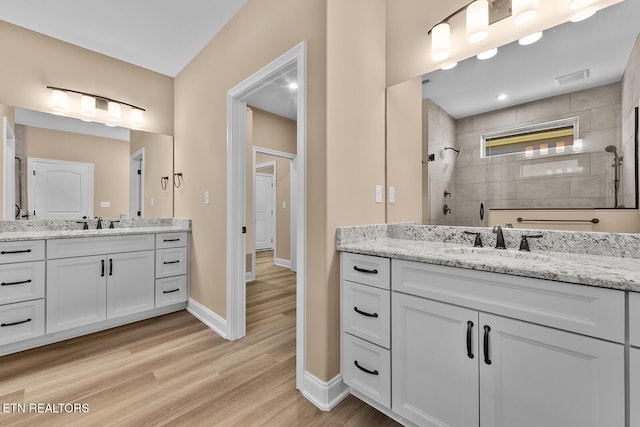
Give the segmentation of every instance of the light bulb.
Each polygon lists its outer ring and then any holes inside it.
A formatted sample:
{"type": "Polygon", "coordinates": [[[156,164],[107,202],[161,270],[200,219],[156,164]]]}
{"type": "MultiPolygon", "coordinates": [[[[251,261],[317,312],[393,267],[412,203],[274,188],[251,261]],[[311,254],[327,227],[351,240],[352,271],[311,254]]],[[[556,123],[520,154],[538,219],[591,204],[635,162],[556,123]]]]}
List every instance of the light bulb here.
{"type": "Polygon", "coordinates": [[[51,106],[53,110],[58,111],[66,111],[68,104],[68,96],[66,92],[58,89],[53,89],[51,96],[51,106]]]}
{"type": "Polygon", "coordinates": [[[432,56],[433,60],[438,61],[442,61],[446,59],[450,56],[451,51],[450,28],[449,23],[442,23],[437,25],[433,28],[431,33],[432,39],[432,56]]]}
{"type": "Polygon", "coordinates": [[[467,7],[466,12],[466,23],[467,39],[469,43],[477,43],[486,39],[488,35],[489,23],[489,5],[487,0],[476,0],[467,7]]]}
{"type": "Polygon", "coordinates": [[[94,117],[96,113],[96,100],[94,97],[86,95],[81,95],[81,114],[86,117],[94,117]]]}
{"type": "Polygon", "coordinates": [[[142,126],[143,122],[143,111],[139,109],[135,108],[133,108],[130,113],[130,120],[132,125],[136,127],[142,126]]]}
{"type": "Polygon", "coordinates": [[[526,23],[532,20],[537,16],[538,12],[538,0],[512,0],[512,7],[513,23],[516,25],[521,25],[526,23]]]}
{"type": "Polygon", "coordinates": [[[118,102],[109,101],[108,104],[108,116],[111,121],[115,121],[116,122],[120,120],[121,112],[121,106],[118,102]]]}

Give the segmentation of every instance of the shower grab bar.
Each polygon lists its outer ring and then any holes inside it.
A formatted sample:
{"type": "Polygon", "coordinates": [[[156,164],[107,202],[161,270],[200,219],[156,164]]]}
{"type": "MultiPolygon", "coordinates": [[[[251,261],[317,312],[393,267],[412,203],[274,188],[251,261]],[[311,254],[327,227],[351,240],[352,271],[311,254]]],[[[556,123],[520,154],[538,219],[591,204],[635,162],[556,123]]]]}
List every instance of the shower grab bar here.
{"type": "Polygon", "coordinates": [[[585,222],[590,223],[597,224],[601,221],[597,218],[589,219],[574,219],[576,220],[568,219],[524,219],[518,216],[517,221],[518,222],[569,222],[578,223],[585,222]]]}

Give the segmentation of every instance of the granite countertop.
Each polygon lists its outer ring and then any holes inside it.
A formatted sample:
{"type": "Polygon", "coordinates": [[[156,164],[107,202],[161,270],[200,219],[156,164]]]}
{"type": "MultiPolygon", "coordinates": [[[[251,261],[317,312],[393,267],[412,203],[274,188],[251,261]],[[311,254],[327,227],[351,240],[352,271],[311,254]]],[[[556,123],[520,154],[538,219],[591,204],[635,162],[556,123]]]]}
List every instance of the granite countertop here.
{"type": "MultiPolygon", "coordinates": [[[[411,238],[404,233],[386,232],[369,228],[361,236],[361,241],[350,234],[344,239],[344,232],[338,237],[337,248],[340,251],[420,262],[513,275],[630,291],[640,292],[640,258],[626,256],[609,256],[598,254],[564,252],[534,249],[530,252],[521,252],[512,244],[508,250],[496,250],[488,242],[484,248],[474,248],[470,242],[446,242],[411,238]]],[[[355,228],[344,228],[347,234],[353,232],[355,228]]]]}
{"type": "MultiPolygon", "coordinates": [[[[27,222],[17,221],[7,224],[4,220],[0,226],[0,242],[32,240],[40,240],[95,237],[118,236],[141,234],[150,234],[172,232],[191,232],[191,221],[183,219],[168,219],[152,220],[128,220],[118,224],[116,228],[110,228],[96,229],[95,220],[90,221],[90,230],[81,230],[82,225],[72,221],[33,221],[27,222]]],[[[102,225],[108,227],[109,222],[107,219],[102,225]]]]}

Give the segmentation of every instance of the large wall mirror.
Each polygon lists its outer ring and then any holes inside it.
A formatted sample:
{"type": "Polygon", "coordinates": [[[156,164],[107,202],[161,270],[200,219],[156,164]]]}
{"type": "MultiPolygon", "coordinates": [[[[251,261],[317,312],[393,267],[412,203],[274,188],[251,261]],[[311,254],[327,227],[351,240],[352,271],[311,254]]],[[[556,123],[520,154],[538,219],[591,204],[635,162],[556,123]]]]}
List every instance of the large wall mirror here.
{"type": "Polygon", "coordinates": [[[426,131],[428,152],[424,154],[428,171],[427,219],[430,224],[469,226],[487,226],[509,222],[524,228],[546,228],[636,232],[638,226],[637,129],[640,88],[640,47],[637,19],[640,14],[640,1],[625,1],[599,11],[596,15],[582,22],[569,22],[543,32],[542,38],[533,44],[523,45],[517,41],[499,48],[496,56],[489,59],[468,58],[449,70],[440,69],[423,76],[423,127],[426,131]],[[604,224],[628,221],[628,226],[608,229],[604,224]],[[599,211],[583,214],[579,211],[599,211]]]}
{"type": "Polygon", "coordinates": [[[15,119],[9,129],[13,142],[5,137],[4,145],[10,147],[11,153],[3,155],[3,195],[4,219],[75,219],[100,217],[105,218],[139,218],[172,217],[174,184],[173,163],[173,137],[119,127],[108,127],[103,124],[14,107],[10,107],[15,119]]]}

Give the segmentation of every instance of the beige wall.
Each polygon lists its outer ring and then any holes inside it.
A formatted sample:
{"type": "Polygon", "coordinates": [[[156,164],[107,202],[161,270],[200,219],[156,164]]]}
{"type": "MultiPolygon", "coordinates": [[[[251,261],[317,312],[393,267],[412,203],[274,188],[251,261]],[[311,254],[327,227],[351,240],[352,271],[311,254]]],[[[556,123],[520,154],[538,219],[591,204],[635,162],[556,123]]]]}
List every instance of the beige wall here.
{"type": "MultiPolygon", "coordinates": [[[[331,308],[327,302],[326,245],[328,232],[326,219],[326,0],[276,0],[270,1],[250,0],[229,23],[175,79],[175,169],[184,173],[184,187],[175,191],[175,216],[191,218],[193,226],[191,268],[191,297],[220,316],[226,318],[226,161],[227,157],[226,114],[227,91],[302,41],[307,42],[307,154],[310,160],[307,165],[308,195],[307,206],[308,242],[314,242],[307,247],[307,319],[313,319],[307,334],[307,355],[307,369],[319,378],[328,379],[337,374],[339,337],[336,328],[332,329],[331,348],[327,349],[329,317],[338,317],[337,299],[333,298],[331,308]],[[206,206],[202,201],[204,190],[210,191],[212,203],[206,206]]],[[[331,286],[338,288],[337,280],[331,286]]]]}
{"type": "MultiPolygon", "coordinates": [[[[2,76],[0,80],[0,103],[45,112],[50,112],[50,90],[46,89],[47,85],[62,87],[96,94],[120,100],[146,109],[145,122],[142,129],[163,134],[173,134],[173,79],[169,77],[93,52],[78,47],[2,21],[0,21],[0,57],[4,58],[2,76]]],[[[75,109],[79,111],[79,100],[75,109]]],[[[74,116],[73,111],[67,115],[74,116]]]]}
{"type": "Polygon", "coordinates": [[[387,223],[410,221],[422,221],[422,203],[421,198],[415,196],[422,192],[422,177],[423,161],[427,161],[422,155],[422,119],[421,78],[414,78],[387,88],[386,102],[387,162],[387,189],[393,186],[395,190],[395,203],[387,203],[387,223]]]}
{"type": "Polygon", "coordinates": [[[173,217],[173,136],[131,130],[130,135],[130,156],[144,147],[145,180],[144,185],[144,218],[167,217],[173,217]],[[161,185],[161,177],[170,177],[165,190],[161,185]]]}
{"type": "Polygon", "coordinates": [[[26,157],[31,158],[37,158],[89,163],[94,164],[94,216],[106,218],[118,218],[120,214],[129,212],[129,142],[99,137],[46,129],[25,126],[26,157]],[[110,208],[100,208],[100,201],[110,201],[110,208]]]}

